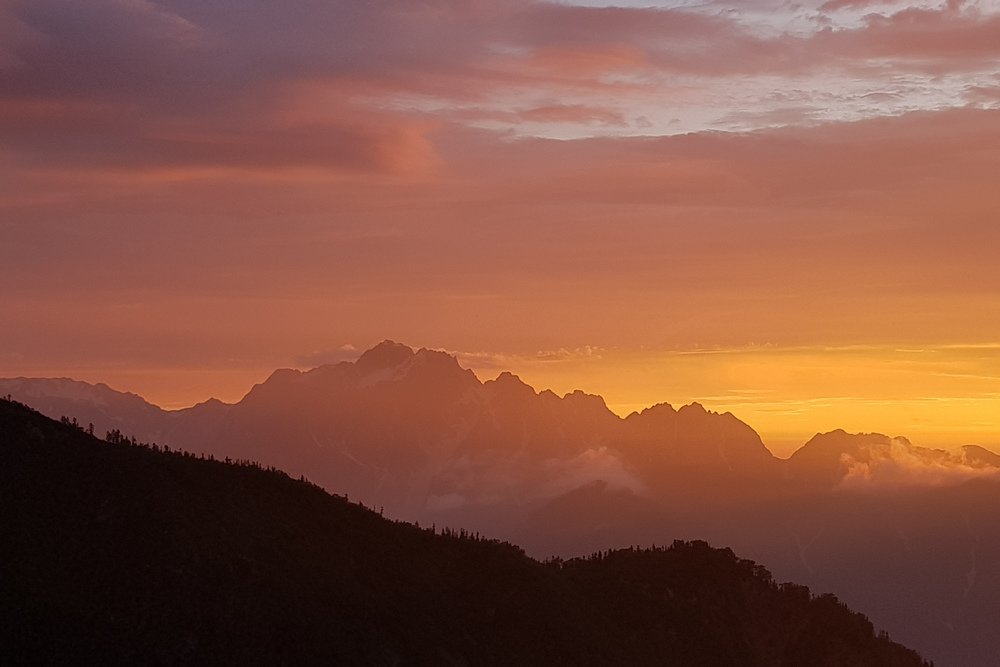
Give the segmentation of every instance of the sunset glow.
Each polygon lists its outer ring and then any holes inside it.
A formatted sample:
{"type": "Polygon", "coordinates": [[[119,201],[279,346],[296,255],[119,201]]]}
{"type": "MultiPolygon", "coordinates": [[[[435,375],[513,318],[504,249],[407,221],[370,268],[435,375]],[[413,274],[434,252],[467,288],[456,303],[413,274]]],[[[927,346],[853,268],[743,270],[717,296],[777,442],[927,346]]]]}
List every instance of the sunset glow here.
{"type": "Polygon", "coordinates": [[[0,664],[624,665],[931,667],[996,667],[1000,644],[1000,0],[0,0],[0,620],[0,664]]]}
{"type": "Polygon", "coordinates": [[[484,380],[509,369],[537,388],[598,393],[621,415],[664,401],[732,412],[758,429],[772,450],[784,456],[819,430],[881,431],[933,446],[1000,445],[1000,273],[997,269],[1000,147],[1000,2],[829,0],[825,2],[537,2],[519,0],[264,3],[235,15],[226,3],[179,0],[32,1],[0,7],[0,376],[66,376],[109,384],[174,409],[215,397],[234,402],[277,367],[304,368],[349,359],[383,338],[454,352],[484,380]]]}

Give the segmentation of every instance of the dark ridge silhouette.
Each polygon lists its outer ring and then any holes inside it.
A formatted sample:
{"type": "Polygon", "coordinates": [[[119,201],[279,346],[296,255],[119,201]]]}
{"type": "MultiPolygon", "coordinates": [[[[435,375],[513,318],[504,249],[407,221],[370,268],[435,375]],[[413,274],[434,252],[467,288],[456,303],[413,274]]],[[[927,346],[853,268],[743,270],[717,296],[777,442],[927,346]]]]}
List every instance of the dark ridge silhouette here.
{"type": "Polygon", "coordinates": [[[50,420],[18,403],[2,399],[0,413],[0,661],[6,664],[210,664],[701,665],[918,666],[926,664],[913,652],[876,633],[871,623],[830,596],[812,596],[806,587],[775,583],[765,568],[702,542],[677,542],[670,548],[603,552],[588,558],[538,563],[514,546],[458,531],[430,529],[384,519],[375,512],[259,464],[210,461],[113,432],[102,442],[76,424],[50,420]]]}

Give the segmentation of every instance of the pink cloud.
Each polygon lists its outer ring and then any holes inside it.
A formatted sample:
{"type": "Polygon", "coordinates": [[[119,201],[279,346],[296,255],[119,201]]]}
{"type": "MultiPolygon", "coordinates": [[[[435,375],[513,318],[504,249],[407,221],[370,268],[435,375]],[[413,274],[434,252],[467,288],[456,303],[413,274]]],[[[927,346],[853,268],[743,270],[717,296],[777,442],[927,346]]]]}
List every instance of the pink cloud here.
{"type": "Polygon", "coordinates": [[[889,4],[898,4],[904,0],[828,0],[818,7],[820,11],[837,11],[845,9],[862,9],[889,4]]]}
{"type": "MultiPolygon", "coordinates": [[[[1000,59],[1000,16],[966,8],[904,9],[888,16],[870,15],[859,28],[764,36],[730,14],[711,15],[678,9],[587,7],[541,2],[456,1],[363,3],[302,1],[257,4],[235,21],[222,3],[173,0],[160,3],[68,2],[61,0],[18,1],[1,9],[12,36],[0,69],[0,110],[5,154],[29,163],[75,168],[114,164],[130,168],[323,168],[342,171],[409,170],[436,164],[430,131],[438,121],[543,128],[571,123],[585,127],[664,131],[666,119],[640,124],[629,121],[675,105],[702,119],[700,127],[807,122],[836,103],[812,91],[792,104],[766,97],[767,82],[747,92],[747,103],[727,115],[716,108],[719,97],[738,96],[748,77],[786,78],[793,89],[817,77],[810,85],[834,95],[839,75],[863,93],[885,94],[887,72],[920,72],[929,75],[983,71],[1000,59]]],[[[906,105],[909,101],[897,91],[887,98],[866,97],[863,114],[906,105]]]]}
{"type": "Polygon", "coordinates": [[[823,31],[815,39],[821,54],[835,55],[840,58],[858,60],[873,58],[895,59],[897,64],[937,71],[943,71],[994,64],[1000,56],[1000,41],[996,37],[1000,32],[1000,14],[986,15],[971,11],[962,11],[946,8],[941,10],[905,9],[888,16],[873,14],[868,16],[864,27],[855,30],[823,31]]]}

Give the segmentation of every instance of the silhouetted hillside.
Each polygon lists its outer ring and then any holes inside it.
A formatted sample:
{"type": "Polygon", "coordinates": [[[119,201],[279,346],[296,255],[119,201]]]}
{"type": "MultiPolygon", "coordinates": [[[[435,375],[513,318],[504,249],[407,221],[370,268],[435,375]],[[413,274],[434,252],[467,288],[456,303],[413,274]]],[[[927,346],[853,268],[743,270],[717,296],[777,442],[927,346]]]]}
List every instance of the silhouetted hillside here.
{"type": "Polygon", "coordinates": [[[255,465],[214,462],[117,441],[103,443],[69,424],[54,422],[16,403],[0,400],[0,663],[149,664],[465,664],[922,665],[916,654],[875,634],[870,623],[828,596],[813,598],[804,587],[775,584],[765,569],[702,543],[677,543],[669,549],[610,552],[586,559],[540,564],[512,545],[392,522],[310,484],[255,465]]]}

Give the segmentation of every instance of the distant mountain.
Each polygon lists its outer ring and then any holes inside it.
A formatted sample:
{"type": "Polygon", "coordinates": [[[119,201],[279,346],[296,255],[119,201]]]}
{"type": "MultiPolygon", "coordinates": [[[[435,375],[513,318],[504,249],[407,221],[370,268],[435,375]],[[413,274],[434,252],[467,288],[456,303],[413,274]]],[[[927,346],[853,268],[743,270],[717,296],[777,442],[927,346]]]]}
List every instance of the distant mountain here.
{"type": "Polygon", "coordinates": [[[72,426],[58,423],[4,399],[0,403],[0,660],[5,664],[203,664],[702,665],[923,666],[917,654],[876,633],[869,621],[829,596],[811,596],[807,587],[776,583],[764,568],[701,542],[678,542],[668,549],[614,551],[583,559],[539,564],[510,544],[396,523],[309,484],[254,465],[230,465],[128,444],[101,442],[72,426]]]}
{"type": "Polygon", "coordinates": [[[716,499],[722,489],[730,496],[764,480],[771,486],[781,478],[782,468],[751,428],[731,415],[708,412],[697,403],[675,410],[665,403],[622,419],[609,410],[602,398],[577,391],[560,397],[550,391],[537,392],[509,372],[483,383],[446,353],[384,341],[356,360],[306,371],[279,369],[233,406],[211,401],[182,411],[166,412],[135,397],[73,382],[73,393],[59,394],[47,380],[0,380],[0,395],[8,393],[56,418],[66,414],[95,425],[98,435],[111,426],[148,440],[223,457],[248,458],[279,467],[404,517],[430,519],[437,513],[487,512],[503,505],[523,506],[541,503],[596,480],[651,495],[699,494],[716,499]]]}
{"type": "Polygon", "coordinates": [[[792,477],[807,484],[813,489],[876,483],[885,486],[964,481],[970,478],[984,476],[1000,479],[1000,456],[979,446],[965,445],[958,453],[916,446],[904,437],[891,438],[878,433],[848,434],[843,429],[815,436],[788,459],[788,468],[792,477]]]}
{"type": "Polygon", "coordinates": [[[891,439],[884,435],[875,433],[867,434],[850,434],[841,429],[826,433],[817,434],[804,445],[793,453],[789,459],[789,468],[793,476],[824,487],[832,487],[842,480],[853,462],[870,462],[874,451],[883,450],[891,446],[891,439]]]}
{"type": "Polygon", "coordinates": [[[1000,455],[977,445],[964,445],[961,449],[961,459],[963,463],[975,468],[1000,468],[1000,455]]]}
{"type": "Polygon", "coordinates": [[[19,378],[0,379],[0,396],[9,395],[31,406],[44,414],[57,419],[63,416],[70,416],[78,419],[84,425],[93,424],[95,432],[102,436],[108,431],[115,429],[124,430],[148,440],[162,430],[167,413],[136,394],[117,391],[102,383],[96,385],[67,378],[19,378]]]}
{"type": "Polygon", "coordinates": [[[626,460],[640,472],[656,494],[672,497],[702,496],[702,502],[729,502],[747,495],[758,496],[762,489],[770,490],[783,484],[783,462],[774,457],[753,429],[730,413],[720,414],[705,410],[698,402],[674,410],[669,404],[661,404],[630,415],[624,420],[622,431],[617,440],[626,460]]]}

